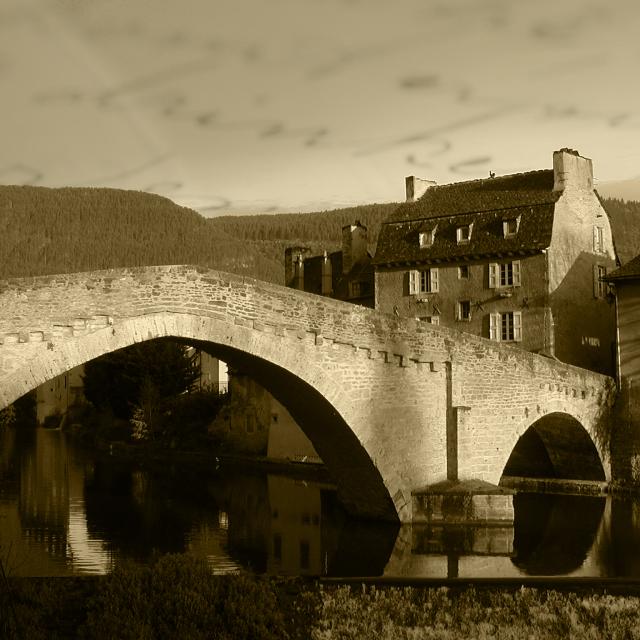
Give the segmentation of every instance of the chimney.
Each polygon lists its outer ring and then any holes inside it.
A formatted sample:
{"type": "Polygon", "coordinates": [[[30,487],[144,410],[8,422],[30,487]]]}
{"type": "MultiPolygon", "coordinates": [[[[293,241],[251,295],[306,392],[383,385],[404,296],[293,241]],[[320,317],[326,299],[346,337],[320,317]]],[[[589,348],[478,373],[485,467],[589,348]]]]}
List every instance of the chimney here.
{"type": "Polygon", "coordinates": [[[360,221],[356,221],[353,225],[347,225],[342,228],[342,270],[343,274],[348,274],[355,265],[364,261],[368,257],[367,250],[367,228],[360,223],[360,221]]]}
{"type": "Polygon", "coordinates": [[[593,177],[592,160],[581,156],[576,150],[565,148],[553,153],[554,187],[554,191],[562,191],[566,189],[593,190],[593,177]]]}
{"type": "Polygon", "coordinates": [[[406,202],[413,202],[420,198],[431,186],[436,186],[436,182],[420,178],[413,176],[405,177],[406,202]]]}
{"type": "Polygon", "coordinates": [[[312,251],[307,247],[289,247],[285,249],[285,286],[300,290],[304,290],[304,257],[312,251]]]}

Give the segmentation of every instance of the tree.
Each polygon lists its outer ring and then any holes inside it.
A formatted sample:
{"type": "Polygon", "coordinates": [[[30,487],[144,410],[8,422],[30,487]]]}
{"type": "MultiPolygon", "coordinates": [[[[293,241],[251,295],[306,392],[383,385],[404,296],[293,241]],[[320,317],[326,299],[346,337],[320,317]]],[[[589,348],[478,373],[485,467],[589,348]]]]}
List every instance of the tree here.
{"type": "Polygon", "coordinates": [[[142,343],[108,354],[86,364],[84,376],[85,395],[90,402],[99,409],[112,411],[115,416],[129,420],[136,405],[140,405],[142,400],[148,402],[149,397],[156,397],[161,400],[173,397],[190,390],[199,376],[199,371],[195,362],[195,355],[189,353],[185,346],[170,340],[157,340],[142,343]],[[151,387],[155,390],[153,394],[149,393],[151,387]]]}

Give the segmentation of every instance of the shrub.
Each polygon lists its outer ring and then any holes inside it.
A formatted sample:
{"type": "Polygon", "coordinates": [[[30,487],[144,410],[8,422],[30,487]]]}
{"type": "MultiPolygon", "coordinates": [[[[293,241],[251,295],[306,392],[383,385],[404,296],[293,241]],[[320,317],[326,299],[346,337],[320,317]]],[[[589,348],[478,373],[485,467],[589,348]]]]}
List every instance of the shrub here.
{"type": "Polygon", "coordinates": [[[278,607],[274,591],[267,581],[240,575],[214,577],[205,561],[186,555],[163,555],[152,567],[142,567],[128,563],[117,566],[111,574],[105,578],[95,597],[89,602],[87,620],[80,637],[100,640],[104,638],[141,639],[189,638],[193,640],[212,638],[223,640],[274,640],[286,637],[283,618],[278,607]]]}

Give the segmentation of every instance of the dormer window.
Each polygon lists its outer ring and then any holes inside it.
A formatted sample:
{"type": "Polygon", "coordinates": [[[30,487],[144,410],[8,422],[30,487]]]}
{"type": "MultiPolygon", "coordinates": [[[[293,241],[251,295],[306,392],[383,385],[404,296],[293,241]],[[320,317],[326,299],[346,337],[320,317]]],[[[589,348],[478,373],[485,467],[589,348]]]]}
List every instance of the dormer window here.
{"type": "Polygon", "coordinates": [[[420,248],[427,248],[432,246],[435,238],[436,227],[429,230],[419,232],[419,244],[420,248]]]}
{"type": "Polygon", "coordinates": [[[503,220],[503,232],[504,238],[510,238],[516,236],[519,226],[520,217],[519,216],[515,218],[511,218],[503,220]]]}
{"type": "Polygon", "coordinates": [[[470,242],[471,235],[472,229],[472,224],[469,225],[459,226],[456,231],[457,241],[458,244],[466,244],[470,242]]]}

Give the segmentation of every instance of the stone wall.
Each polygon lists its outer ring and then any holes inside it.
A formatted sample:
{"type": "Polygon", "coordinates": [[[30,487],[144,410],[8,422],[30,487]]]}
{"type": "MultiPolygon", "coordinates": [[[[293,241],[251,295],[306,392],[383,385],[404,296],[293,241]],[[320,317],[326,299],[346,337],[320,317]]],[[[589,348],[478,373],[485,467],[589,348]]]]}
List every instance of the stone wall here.
{"type": "Polygon", "coordinates": [[[413,295],[409,295],[409,267],[402,269],[378,268],[376,272],[376,309],[391,314],[397,309],[399,315],[405,317],[423,318],[438,315],[440,326],[449,327],[488,338],[491,313],[517,311],[522,312],[522,340],[517,346],[530,351],[543,352],[550,350],[551,328],[545,318],[548,303],[546,275],[546,257],[542,254],[520,258],[521,272],[521,285],[514,287],[489,288],[489,262],[507,262],[507,260],[488,260],[465,263],[469,268],[469,279],[460,279],[458,275],[459,265],[455,263],[430,265],[439,269],[439,292],[413,295]],[[471,304],[471,320],[458,320],[456,303],[461,300],[469,300],[471,304]]]}
{"type": "Polygon", "coordinates": [[[275,285],[196,267],[175,266],[117,270],[6,281],[0,282],[0,407],[47,380],[81,363],[133,343],[165,336],[178,337],[203,347],[230,364],[249,371],[291,411],[336,479],[340,496],[353,511],[375,517],[387,517],[394,512],[403,520],[411,520],[411,490],[447,478],[447,424],[456,431],[458,477],[477,478],[496,483],[519,436],[540,416],[555,410],[574,416],[594,438],[607,418],[614,389],[609,378],[482,338],[275,285]]]}
{"type": "Polygon", "coordinates": [[[610,375],[614,374],[615,309],[612,300],[605,297],[597,299],[594,294],[594,269],[598,264],[610,271],[615,269],[615,254],[610,226],[606,213],[592,190],[566,189],[556,204],[551,245],[548,251],[549,271],[549,293],[555,332],[555,354],[560,360],[610,375]],[[594,229],[596,225],[603,228],[603,251],[598,253],[594,249],[594,229]]]}

